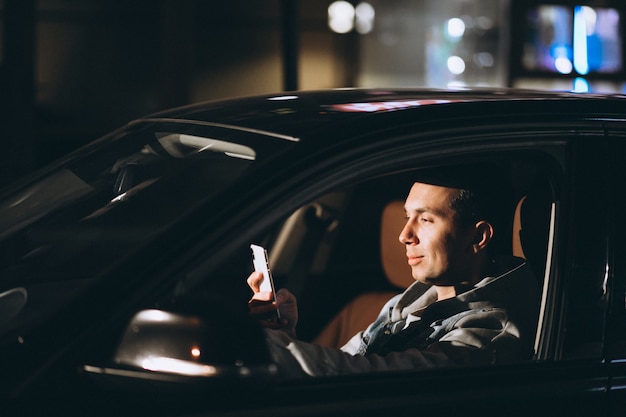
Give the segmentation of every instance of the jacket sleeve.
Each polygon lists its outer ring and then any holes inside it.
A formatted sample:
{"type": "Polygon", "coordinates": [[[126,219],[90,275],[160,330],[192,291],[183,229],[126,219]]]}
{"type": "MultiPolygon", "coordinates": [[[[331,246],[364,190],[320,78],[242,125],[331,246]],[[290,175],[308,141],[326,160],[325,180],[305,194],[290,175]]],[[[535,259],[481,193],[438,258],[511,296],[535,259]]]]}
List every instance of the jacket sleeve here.
{"type": "Polygon", "coordinates": [[[532,340],[530,336],[525,334],[510,318],[505,310],[497,308],[489,308],[474,311],[470,314],[463,315],[451,325],[450,329],[442,329],[445,333],[437,342],[428,347],[429,351],[443,353],[454,365],[480,365],[509,363],[529,358],[531,353],[527,347],[532,340]]]}
{"type": "Polygon", "coordinates": [[[323,347],[310,343],[294,340],[281,331],[267,330],[271,353],[281,372],[285,377],[312,376],[326,376],[330,375],[433,368],[457,365],[478,365],[505,362],[520,358],[518,354],[520,345],[519,334],[515,325],[507,320],[505,312],[492,310],[464,316],[457,320],[446,323],[446,329],[439,329],[443,335],[424,349],[409,347],[404,350],[383,355],[373,354],[360,355],[354,353],[350,346],[356,346],[360,339],[361,333],[357,334],[342,350],[323,347]]]}
{"type": "Polygon", "coordinates": [[[426,369],[445,364],[446,358],[439,353],[432,354],[415,349],[411,349],[401,352],[393,352],[384,356],[372,354],[368,355],[354,355],[338,349],[324,347],[311,343],[304,342],[292,339],[282,331],[267,330],[267,335],[272,356],[279,368],[281,374],[286,377],[317,376],[328,376],[332,375],[384,371],[411,369],[426,369]]]}

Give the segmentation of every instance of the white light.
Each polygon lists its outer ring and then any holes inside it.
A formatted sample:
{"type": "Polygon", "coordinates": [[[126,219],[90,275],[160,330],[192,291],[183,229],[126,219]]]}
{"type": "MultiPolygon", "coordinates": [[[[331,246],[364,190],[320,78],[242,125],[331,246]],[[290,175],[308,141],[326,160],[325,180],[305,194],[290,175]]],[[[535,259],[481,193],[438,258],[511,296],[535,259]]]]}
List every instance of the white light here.
{"type": "Polygon", "coordinates": [[[581,12],[584,18],[586,24],[586,28],[587,36],[592,36],[595,32],[597,20],[597,14],[595,10],[591,7],[587,6],[581,6],[581,12]]]}
{"type": "Polygon", "coordinates": [[[450,37],[454,38],[458,38],[462,37],[465,31],[465,24],[462,19],[458,18],[450,18],[447,23],[447,32],[450,37]]]}
{"type": "Polygon", "coordinates": [[[571,73],[573,69],[573,65],[571,61],[568,57],[568,51],[566,47],[561,46],[555,48],[554,53],[555,58],[554,63],[554,67],[559,73],[563,74],[567,74],[571,73]]]}
{"type": "Polygon", "coordinates": [[[159,310],[153,309],[145,310],[139,313],[137,317],[138,319],[152,322],[155,321],[162,322],[166,321],[170,321],[175,318],[172,314],[159,310]]]}
{"type": "Polygon", "coordinates": [[[573,66],[571,61],[566,57],[558,57],[557,59],[556,57],[554,64],[557,71],[562,74],[568,74],[572,72],[573,66]]]}
{"type": "Polygon", "coordinates": [[[192,362],[173,358],[163,357],[148,357],[141,360],[141,365],[144,369],[153,371],[173,373],[175,374],[191,376],[209,376],[217,374],[217,370],[214,366],[199,364],[192,362]]]}
{"type": "Polygon", "coordinates": [[[345,33],[349,32],[354,28],[355,12],[354,6],[346,1],[335,1],[328,7],[328,24],[331,29],[332,30],[337,33],[345,33]]]}
{"type": "Polygon", "coordinates": [[[289,95],[285,96],[280,96],[268,98],[269,101],[282,101],[298,99],[298,96],[292,95],[289,95]]]}
{"type": "Polygon", "coordinates": [[[373,29],[374,24],[375,12],[374,8],[369,3],[365,2],[360,2],[355,9],[356,21],[356,28],[357,32],[361,34],[365,34],[370,33],[373,29]]]}
{"type": "Polygon", "coordinates": [[[461,58],[457,56],[452,56],[448,58],[447,62],[447,66],[449,70],[452,74],[458,75],[463,73],[465,70],[465,63],[462,58],[461,58]]]}
{"type": "Polygon", "coordinates": [[[463,88],[467,87],[467,83],[463,81],[459,80],[455,80],[447,83],[447,88],[456,89],[463,88]]]}

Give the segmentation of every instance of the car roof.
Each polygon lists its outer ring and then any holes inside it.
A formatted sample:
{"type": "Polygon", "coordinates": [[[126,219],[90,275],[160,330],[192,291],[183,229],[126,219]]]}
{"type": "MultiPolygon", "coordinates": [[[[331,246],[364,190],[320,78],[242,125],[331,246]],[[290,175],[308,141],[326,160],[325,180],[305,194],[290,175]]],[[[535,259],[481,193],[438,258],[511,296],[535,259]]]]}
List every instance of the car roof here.
{"type": "Polygon", "coordinates": [[[422,89],[335,89],[289,92],[220,100],[185,106],[153,114],[139,120],[148,121],[165,120],[192,123],[211,123],[234,127],[252,129],[300,138],[329,124],[373,118],[390,113],[410,113],[411,118],[438,108],[444,107],[442,118],[454,118],[456,109],[468,110],[473,107],[488,108],[491,115],[522,114],[545,114],[545,112],[558,111],[587,116],[609,117],[613,115],[623,117],[626,113],[626,96],[619,94],[597,94],[560,91],[542,91],[515,89],[491,89],[469,88],[452,90],[422,89]]]}

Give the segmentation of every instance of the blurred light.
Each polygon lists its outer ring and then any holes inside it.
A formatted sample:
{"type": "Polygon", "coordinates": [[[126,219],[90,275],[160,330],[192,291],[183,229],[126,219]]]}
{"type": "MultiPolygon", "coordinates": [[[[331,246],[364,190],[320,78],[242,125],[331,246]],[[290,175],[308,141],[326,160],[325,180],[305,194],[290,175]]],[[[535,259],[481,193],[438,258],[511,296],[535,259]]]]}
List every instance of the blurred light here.
{"type": "Polygon", "coordinates": [[[368,2],[362,2],[357,5],[355,9],[356,21],[356,29],[359,34],[366,34],[371,32],[374,26],[375,11],[373,7],[368,2]]]}
{"type": "Polygon", "coordinates": [[[166,321],[172,321],[175,317],[171,314],[160,310],[153,309],[147,310],[141,312],[138,317],[140,320],[151,321],[165,322],[166,321]]]}
{"type": "Polygon", "coordinates": [[[590,91],[590,87],[588,81],[583,78],[579,77],[577,77],[574,81],[573,90],[576,92],[588,92],[590,91]]]}
{"type": "Polygon", "coordinates": [[[465,63],[462,58],[461,58],[457,56],[452,56],[448,58],[447,62],[447,66],[449,70],[452,74],[458,75],[463,73],[465,70],[465,63]]]}
{"type": "Polygon", "coordinates": [[[460,101],[458,100],[425,99],[423,100],[401,100],[393,102],[368,102],[350,103],[338,104],[327,106],[333,110],[343,112],[368,112],[391,111],[404,109],[428,105],[452,103],[451,102],[460,101]]]}
{"type": "Polygon", "coordinates": [[[555,68],[559,73],[564,74],[568,74],[572,72],[573,66],[571,61],[566,57],[559,57],[555,59],[555,68]]]}
{"type": "Polygon", "coordinates": [[[592,7],[586,6],[581,6],[581,13],[583,17],[585,22],[586,32],[587,36],[593,35],[596,31],[596,25],[598,17],[596,11],[592,7]]]}
{"type": "Polygon", "coordinates": [[[463,88],[467,87],[467,83],[461,80],[454,80],[447,83],[447,88],[456,89],[463,88]]]}
{"type": "Polygon", "coordinates": [[[587,6],[576,6],[574,12],[574,32],[573,41],[574,67],[578,73],[584,75],[589,72],[587,43],[588,27],[588,22],[595,26],[596,14],[594,10],[587,6]]]}
{"type": "Polygon", "coordinates": [[[209,376],[217,374],[217,370],[214,366],[198,364],[197,363],[166,357],[150,357],[142,359],[141,363],[142,367],[147,370],[172,373],[181,375],[194,376],[209,376]]]}
{"type": "Polygon", "coordinates": [[[489,30],[493,28],[494,24],[493,20],[490,17],[486,16],[481,16],[476,19],[477,25],[480,29],[487,30],[489,30]]]}
{"type": "Polygon", "coordinates": [[[346,1],[335,1],[328,7],[328,24],[331,30],[337,33],[348,33],[354,28],[355,12],[354,6],[346,1]]]}
{"type": "Polygon", "coordinates": [[[564,46],[554,47],[554,51],[553,53],[555,57],[554,62],[554,66],[557,71],[562,74],[568,74],[572,72],[573,66],[572,62],[568,57],[568,48],[564,46]]]}
{"type": "Polygon", "coordinates": [[[474,61],[478,66],[483,67],[491,67],[493,66],[495,61],[493,56],[491,53],[487,52],[481,52],[475,55],[474,56],[474,61]]]}
{"type": "Polygon", "coordinates": [[[447,32],[450,37],[454,38],[458,38],[462,37],[465,31],[465,24],[462,19],[458,18],[450,18],[447,23],[447,32]]]}
{"type": "Polygon", "coordinates": [[[268,98],[268,101],[278,101],[291,100],[298,99],[298,96],[292,95],[288,95],[286,96],[280,96],[268,98]]]}
{"type": "Polygon", "coordinates": [[[197,347],[192,347],[191,352],[191,356],[196,359],[200,357],[201,353],[200,349],[197,347]]]}

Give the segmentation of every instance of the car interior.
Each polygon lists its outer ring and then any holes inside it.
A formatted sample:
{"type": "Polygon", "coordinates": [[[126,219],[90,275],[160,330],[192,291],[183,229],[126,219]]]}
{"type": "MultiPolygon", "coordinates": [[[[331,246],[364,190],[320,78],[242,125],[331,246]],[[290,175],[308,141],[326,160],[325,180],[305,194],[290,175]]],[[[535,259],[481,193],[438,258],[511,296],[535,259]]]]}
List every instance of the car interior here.
{"type": "MultiPolygon", "coordinates": [[[[267,227],[252,241],[242,244],[207,275],[197,272],[198,282],[189,285],[180,282],[177,290],[184,301],[186,296],[207,297],[240,312],[237,317],[247,316],[247,302],[252,294],[246,283],[246,277],[254,270],[250,243],[259,244],[267,249],[276,288],[288,288],[298,299],[299,320],[297,330],[298,339],[332,347],[340,347],[375,319],[384,303],[414,282],[407,264],[404,245],[397,239],[405,221],[404,201],[410,187],[422,170],[432,166],[405,168],[345,183],[322,195],[313,195],[310,201],[285,215],[282,220],[267,227]]],[[[487,162],[497,165],[504,174],[507,189],[495,190],[506,199],[506,224],[498,242],[499,252],[524,258],[531,264],[543,293],[533,357],[538,357],[542,332],[543,315],[546,308],[546,290],[550,272],[555,232],[557,190],[551,168],[536,154],[523,154],[518,152],[487,156],[471,161],[474,165],[487,162]]],[[[447,165],[467,164],[468,160],[446,161],[447,165]]],[[[153,306],[168,311],[166,302],[153,306]]],[[[203,267],[191,267],[199,272],[203,267]]]]}
{"type": "MultiPolygon", "coordinates": [[[[327,346],[340,347],[352,336],[372,322],[386,301],[414,282],[405,258],[405,248],[397,239],[405,219],[403,204],[414,174],[404,171],[367,180],[323,196],[299,208],[261,242],[270,251],[270,262],[277,287],[288,287],[298,298],[299,311],[298,338],[327,346]]],[[[545,307],[545,290],[549,273],[554,232],[555,206],[554,190],[547,170],[531,158],[502,159],[500,163],[505,164],[511,179],[512,191],[508,207],[509,229],[506,233],[506,253],[526,259],[531,265],[544,291],[538,329],[545,307]]],[[[538,331],[535,350],[538,346],[540,331],[538,331]]]]}

